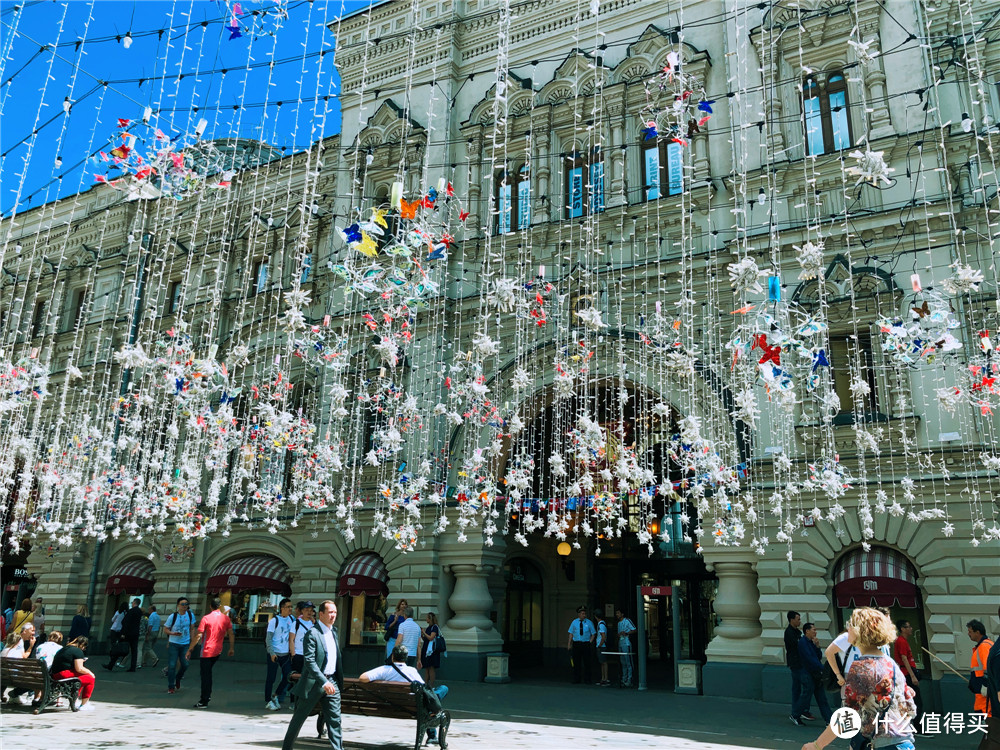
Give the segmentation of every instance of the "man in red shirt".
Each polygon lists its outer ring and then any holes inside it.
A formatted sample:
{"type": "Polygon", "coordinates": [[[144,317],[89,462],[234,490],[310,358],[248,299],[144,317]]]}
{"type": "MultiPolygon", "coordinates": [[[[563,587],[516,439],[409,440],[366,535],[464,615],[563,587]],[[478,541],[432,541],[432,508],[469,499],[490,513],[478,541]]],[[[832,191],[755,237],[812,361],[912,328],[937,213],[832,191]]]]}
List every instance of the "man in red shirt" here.
{"type": "Polygon", "coordinates": [[[907,683],[915,692],[914,698],[917,712],[913,722],[913,728],[916,733],[921,733],[920,726],[920,718],[922,714],[922,700],[919,689],[919,673],[908,638],[913,637],[913,626],[908,620],[898,620],[896,623],[898,636],[893,645],[892,653],[895,660],[903,673],[907,683]]]}
{"type": "Polygon", "coordinates": [[[221,656],[223,637],[228,634],[229,645],[228,656],[234,656],[234,633],[231,620],[221,609],[221,600],[216,596],[211,603],[211,612],[202,618],[196,633],[187,652],[187,659],[190,660],[193,649],[203,640],[201,659],[201,697],[193,708],[207,708],[212,694],[212,671],[215,664],[221,656]]]}

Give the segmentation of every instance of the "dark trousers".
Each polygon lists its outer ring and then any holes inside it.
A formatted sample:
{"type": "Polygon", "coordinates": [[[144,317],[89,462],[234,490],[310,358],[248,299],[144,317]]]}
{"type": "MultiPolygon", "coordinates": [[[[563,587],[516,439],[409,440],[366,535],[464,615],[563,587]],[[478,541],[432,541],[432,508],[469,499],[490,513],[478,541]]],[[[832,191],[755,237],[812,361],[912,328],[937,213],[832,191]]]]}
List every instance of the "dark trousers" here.
{"type": "Polygon", "coordinates": [[[799,705],[797,710],[793,710],[793,715],[799,717],[807,711],[810,701],[810,697],[814,697],[818,708],[825,723],[829,723],[832,713],[826,694],[818,673],[814,676],[806,669],[802,669],[800,676],[802,691],[799,705]]]}
{"type": "Polygon", "coordinates": [[[137,664],[137,660],[139,653],[139,638],[138,634],[133,635],[129,634],[124,637],[124,640],[128,643],[130,650],[130,666],[128,671],[132,672],[136,671],[137,664]]]}
{"type": "MultiPolygon", "coordinates": [[[[792,683],[791,690],[792,697],[791,704],[792,715],[797,718],[800,716],[796,712],[800,710],[800,704],[802,697],[802,687],[801,672],[799,668],[790,667],[791,679],[792,683]]],[[[808,712],[809,703],[807,703],[804,710],[808,712]]]]}
{"type": "Polygon", "coordinates": [[[978,747],[978,750],[1000,750],[1000,717],[987,718],[987,733],[983,737],[978,747]]]}
{"type": "MultiPolygon", "coordinates": [[[[339,688],[336,693],[332,696],[321,693],[318,702],[320,709],[320,717],[325,724],[328,737],[332,750],[342,750],[341,709],[339,688]]],[[[296,739],[302,726],[316,703],[314,699],[301,698],[296,701],[296,707],[286,733],[282,746],[282,750],[293,750],[296,739]]]]}
{"type": "Polygon", "coordinates": [[[266,655],[267,673],[265,684],[265,701],[270,701],[275,695],[280,703],[286,696],[288,681],[288,677],[291,672],[291,657],[287,654],[276,654],[273,661],[270,655],[266,655]],[[276,695],[273,691],[275,679],[279,671],[281,672],[281,678],[278,683],[276,695]]]}
{"type": "Polygon", "coordinates": [[[210,657],[202,656],[200,660],[201,692],[200,703],[207,704],[210,700],[212,692],[213,682],[212,671],[220,655],[210,657]]]}
{"type": "Polygon", "coordinates": [[[586,683],[591,683],[591,646],[590,642],[582,642],[574,641],[572,644],[572,655],[574,666],[574,672],[573,683],[579,683],[582,681],[586,683]]]}

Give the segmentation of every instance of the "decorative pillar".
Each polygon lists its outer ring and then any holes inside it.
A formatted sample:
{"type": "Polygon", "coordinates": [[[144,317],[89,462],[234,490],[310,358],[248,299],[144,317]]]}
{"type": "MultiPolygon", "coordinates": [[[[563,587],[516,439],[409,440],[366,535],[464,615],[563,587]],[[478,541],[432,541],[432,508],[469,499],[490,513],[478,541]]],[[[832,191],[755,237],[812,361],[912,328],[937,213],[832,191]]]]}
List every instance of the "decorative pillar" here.
{"type": "Polygon", "coordinates": [[[706,650],[708,662],[703,669],[704,694],[758,699],[762,697],[761,675],[763,670],[759,594],[753,554],[750,550],[735,548],[714,548],[705,555],[708,569],[717,575],[719,583],[714,609],[719,619],[713,639],[706,650]]]}
{"type": "Polygon", "coordinates": [[[865,86],[868,112],[863,115],[868,118],[866,130],[871,140],[894,134],[887,99],[886,77],[883,65],[883,58],[879,52],[880,42],[880,27],[882,10],[877,4],[858,13],[858,22],[859,41],[871,41],[870,54],[878,56],[870,63],[861,62],[860,69],[862,73],[860,85],[865,86]]]}
{"type": "Polygon", "coordinates": [[[619,206],[626,202],[625,189],[625,131],[623,119],[624,111],[624,102],[620,97],[615,100],[606,103],[606,111],[611,123],[610,130],[610,143],[606,151],[610,156],[610,168],[608,188],[605,197],[605,202],[608,207],[619,206]]]}
{"type": "Polygon", "coordinates": [[[467,156],[469,160],[470,172],[468,191],[468,205],[470,214],[466,226],[478,229],[482,226],[481,219],[482,171],[483,145],[482,132],[478,132],[467,141],[467,156]]]}
{"type": "Polygon", "coordinates": [[[487,653],[503,651],[503,640],[491,616],[495,606],[488,584],[489,577],[501,570],[505,545],[501,543],[493,547],[486,546],[481,538],[470,534],[468,542],[460,543],[453,539],[443,544],[440,557],[444,570],[455,578],[447,606],[453,613],[442,626],[443,634],[447,639],[449,655],[447,666],[449,674],[459,679],[480,680],[485,676],[487,653]]]}
{"type": "Polygon", "coordinates": [[[532,144],[537,156],[536,162],[537,166],[533,166],[533,177],[535,181],[533,188],[533,194],[539,197],[533,201],[532,210],[532,224],[548,223],[550,219],[552,202],[549,194],[551,170],[550,162],[552,141],[552,118],[550,109],[545,109],[532,114],[531,126],[532,130],[532,144]]]}

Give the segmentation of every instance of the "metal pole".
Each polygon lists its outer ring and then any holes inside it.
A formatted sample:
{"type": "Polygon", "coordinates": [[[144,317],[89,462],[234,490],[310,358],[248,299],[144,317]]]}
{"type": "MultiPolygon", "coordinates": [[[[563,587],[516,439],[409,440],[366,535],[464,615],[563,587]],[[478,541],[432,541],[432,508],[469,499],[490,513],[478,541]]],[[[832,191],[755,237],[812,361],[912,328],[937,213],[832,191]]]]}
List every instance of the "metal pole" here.
{"type": "MultiPolygon", "coordinates": [[[[142,314],[142,303],[144,295],[145,275],[145,270],[152,238],[147,234],[142,237],[142,255],[139,265],[128,343],[131,347],[136,341],[142,314]]],[[[103,542],[99,537],[95,545],[93,562],[89,580],[87,599],[87,607],[92,617],[94,612],[100,558],[103,542]]],[[[120,397],[124,397],[128,392],[131,381],[131,369],[123,369],[120,391],[120,397]]],[[[117,451],[117,444],[121,427],[121,421],[116,417],[113,437],[112,458],[114,464],[117,451]]]]}
{"type": "Polygon", "coordinates": [[[671,608],[673,652],[674,656],[673,662],[674,672],[674,688],[676,692],[679,680],[679,667],[681,643],[680,593],[679,581],[674,581],[671,590],[671,608]]]}
{"type": "Polygon", "coordinates": [[[647,688],[647,682],[646,659],[647,655],[646,630],[644,600],[641,591],[641,586],[636,586],[637,606],[638,651],[638,691],[645,691],[647,688]]]}

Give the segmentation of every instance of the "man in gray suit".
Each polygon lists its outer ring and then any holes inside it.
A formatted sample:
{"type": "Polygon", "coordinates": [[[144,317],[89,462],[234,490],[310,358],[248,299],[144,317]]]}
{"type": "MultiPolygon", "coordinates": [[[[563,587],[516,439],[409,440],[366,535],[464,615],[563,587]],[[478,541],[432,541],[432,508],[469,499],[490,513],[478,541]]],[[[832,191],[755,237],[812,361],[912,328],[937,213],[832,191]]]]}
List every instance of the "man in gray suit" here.
{"type": "Polygon", "coordinates": [[[342,659],[338,641],[333,627],[337,614],[336,604],[329,599],[321,603],[317,616],[317,624],[304,636],[304,664],[299,681],[292,690],[297,700],[295,710],[283,742],[282,750],[292,750],[301,727],[318,701],[321,715],[326,724],[332,750],[342,750],[341,712],[340,693],[343,686],[342,659]]]}

